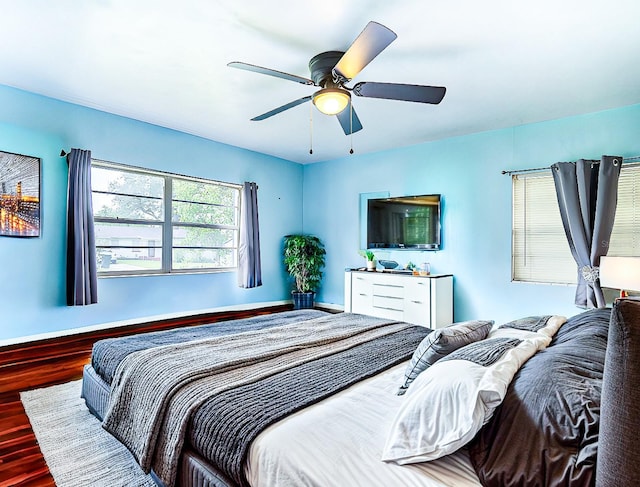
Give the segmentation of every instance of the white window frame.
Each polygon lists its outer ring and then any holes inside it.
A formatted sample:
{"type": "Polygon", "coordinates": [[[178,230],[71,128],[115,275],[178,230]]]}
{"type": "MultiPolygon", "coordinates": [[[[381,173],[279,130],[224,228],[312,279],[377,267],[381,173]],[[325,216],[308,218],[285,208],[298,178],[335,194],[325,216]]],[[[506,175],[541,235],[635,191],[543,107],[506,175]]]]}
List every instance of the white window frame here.
{"type": "MultiPolygon", "coordinates": [[[[163,213],[163,220],[144,220],[99,216],[95,214],[96,208],[94,208],[94,223],[113,223],[135,225],[156,225],[162,227],[162,244],[157,246],[161,256],[160,260],[161,264],[160,269],[114,270],[101,270],[100,261],[98,257],[98,277],[115,277],[172,274],[232,272],[237,270],[240,223],[240,198],[242,185],[212,180],[141,168],[96,159],[92,159],[92,167],[109,169],[131,174],[145,175],[163,178],[164,182],[164,189],[162,197],[163,213]],[[235,225],[209,224],[186,222],[174,222],[172,217],[173,213],[173,183],[177,180],[220,186],[238,191],[233,207],[235,225]],[[173,268],[173,249],[182,247],[174,247],[174,229],[178,227],[197,227],[207,229],[220,229],[231,230],[235,234],[232,247],[219,247],[226,249],[231,249],[233,253],[233,265],[224,267],[207,267],[173,268]]],[[[96,255],[100,254],[100,249],[110,249],[116,247],[105,245],[96,245],[96,255]]],[[[92,188],[92,193],[111,194],[107,191],[97,191],[92,188]]],[[[198,203],[194,201],[182,201],[188,203],[198,203]]],[[[232,208],[227,205],[223,208],[232,208]]]]}
{"type": "MultiPolygon", "coordinates": [[[[512,281],[519,282],[572,285],[577,283],[577,266],[570,251],[560,216],[552,173],[548,170],[516,173],[512,175],[512,281]]],[[[608,256],[640,256],[640,163],[624,163],[621,170],[618,188],[618,199],[615,221],[610,239],[608,256]]]]}

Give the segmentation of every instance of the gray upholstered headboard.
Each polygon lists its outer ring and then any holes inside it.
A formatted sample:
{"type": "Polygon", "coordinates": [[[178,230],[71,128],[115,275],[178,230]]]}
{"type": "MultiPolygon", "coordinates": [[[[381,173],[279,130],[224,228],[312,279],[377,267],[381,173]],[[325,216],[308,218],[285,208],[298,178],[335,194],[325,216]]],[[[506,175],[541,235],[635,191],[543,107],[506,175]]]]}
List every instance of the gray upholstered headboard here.
{"type": "Polygon", "coordinates": [[[640,485],[640,300],[628,298],[619,300],[614,304],[609,330],[601,402],[600,426],[596,475],[596,487],[634,487],[640,485]]]}

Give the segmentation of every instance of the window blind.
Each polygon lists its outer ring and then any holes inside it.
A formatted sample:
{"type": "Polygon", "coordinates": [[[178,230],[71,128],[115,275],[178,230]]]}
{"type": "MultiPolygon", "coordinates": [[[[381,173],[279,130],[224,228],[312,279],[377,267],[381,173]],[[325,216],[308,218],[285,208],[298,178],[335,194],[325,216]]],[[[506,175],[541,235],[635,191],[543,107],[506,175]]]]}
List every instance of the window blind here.
{"type": "MultiPolygon", "coordinates": [[[[577,267],[569,249],[559,211],[553,178],[551,170],[512,175],[512,280],[516,281],[561,284],[577,284],[577,267]]],[[[640,163],[623,165],[620,175],[617,210],[608,255],[617,256],[640,256],[640,163]]]]}
{"type": "Polygon", "coordinates": [[[576,283],[577,266],[573,260],[566,238],[561,219],[552,175],[550,171],[513,176],[512,271],[512,280],[516,281],[554,283],[576,283]]]}
{"type": "Polygon", "coordinates": [[[619,183],[618,201],[615,220],[610,243],[609,251],[607,255],[614,256],[640,256],[640,163],[634,164],[623,164],[620,174],[619,183]]]}

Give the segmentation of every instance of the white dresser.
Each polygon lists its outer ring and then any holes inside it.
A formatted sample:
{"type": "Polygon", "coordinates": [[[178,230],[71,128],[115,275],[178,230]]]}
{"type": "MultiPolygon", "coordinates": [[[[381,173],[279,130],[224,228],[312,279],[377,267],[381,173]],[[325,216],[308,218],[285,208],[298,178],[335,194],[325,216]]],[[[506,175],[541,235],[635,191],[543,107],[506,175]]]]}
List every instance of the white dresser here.
{"type": "Polygon", "coordinates": [[[435,329],[450,325],[453,321],[453,276],[449,274],[422,276],[372,271],[366,271],[346,270],[345,275],[345,299],[344,311],[403,321],[435,329]]]}

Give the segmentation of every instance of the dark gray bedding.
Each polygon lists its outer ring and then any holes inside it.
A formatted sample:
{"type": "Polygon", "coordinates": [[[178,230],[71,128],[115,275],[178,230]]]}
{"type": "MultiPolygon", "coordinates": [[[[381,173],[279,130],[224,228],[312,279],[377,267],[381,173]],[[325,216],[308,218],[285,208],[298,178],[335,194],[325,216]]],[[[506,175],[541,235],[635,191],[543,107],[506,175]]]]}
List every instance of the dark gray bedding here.
{"type": "MultiPolygon", "coordinates": [[[[610,414],[601,408],[601,395],[611,309],[589,310],[571,318],[561,327],[548,348],[532,357],[516,375],[501,406],[469,446],[469,455],[483,486],[549,486],[553,485],[592,486],[595,482],[598,443],[603,441],[599,416],[610,414]]],[[[330,361],[316,369],[310,364],[298,365],[289,371],[272,374],[255,382],[256,388],[253,392],[243,384],[206,399],[192,415],[186,440],[213,465],[218,465],[240,485],[244,481],[240,460],[246,456],[249,443],[262,428],[276,421],[287,413],[304,407],[305,401],[317,401],[331,394],[328,390],[336,386],[323,382],[322,369],[339,367],[330,361]],[[274,398],[275,408],[267,408],[263,402],[274,398]],[[285,375],[294,380],[287,385],[285,375]],[[216,416],[223,418],[218,424],[214,420],[216,416]]],[[[334,356],[340,367],[349,362],[350,370],[336,374],[350,381],[357,381],[358,374],[368,374],[356,366],[369,358],[356,355],[359,344],[334,356]]],[[[132,341],[130,350],[143,349],[169,337],[157,337],[149,341],[143,334],[140,341],[132,341]]],[[[620,465],[607,470],[612,482],[602,482],[603,487],[616,486],[620,465]]],[[[627,450],[620,451],[616,437],[610,439],[609,449],[620,455],[626,465],[627,450]]],[[[637,425],[624,424],[633,442],[637,436],[637,425]]],[[[623,485],[635,485],[637,467],[632,467],[631,482],[623,485]]],[[[249,326],[262,327],[261,320],[252,318],[249,326]]],[[[624,366],[637,367],[638,359],[623,362],[624,366]]],[[[227,329],[234,333],[238,322],[232,321],[227,329]]],[[[386,355],[378,358],[392,362],[394,358],[386,355]]],[[[422,339],[429,330],[421,329],[422,339]]],[[[610,421],[618,421],[617,413],[610,421]]],[[[104,354],[111,357],[111,350],[104,354]]],[[[635,380],[630,387],[637,387],[635,380]]]]}
{"type": "Polygon", "coordinates": [[[251,443],[262,430],[283,418],[379,372],[408,359],[429,330],[417,325],[389,335],[383,336],[341,352],[309,362],[274,375],[255,383],[245,385],[214,396],[202,404],[192,417],[188,435],[192,447],[210,461],[218,469],[239,485],[248,486],[244,474],[243,466],[251,443]]]}
{"type": "Polygon", "coordinates": [[[599,431],[600,403],[607,339],[611,309],[595,309],[571,317],[559,330],[549,347],[532,357],[517,373],[508,390],[505,399],[490,421],[480,432],[470,446],[470,457],[484,487],[547,486],[594,486],[599,431]]]}
{"type": "Polygon", "coordinates": [[[264,315],[243,319],[217,322],[209,324],[115,338],[100,340],[94,344],[92,353],[91,362],[93,369],[102,379],[111,384],[116,369],[120,362],[128,355],[134,352],[160,346],[249,331],[258,330],[270,327],[328,315],[329,313],[318,310],[307,309],[264,315]]]}

